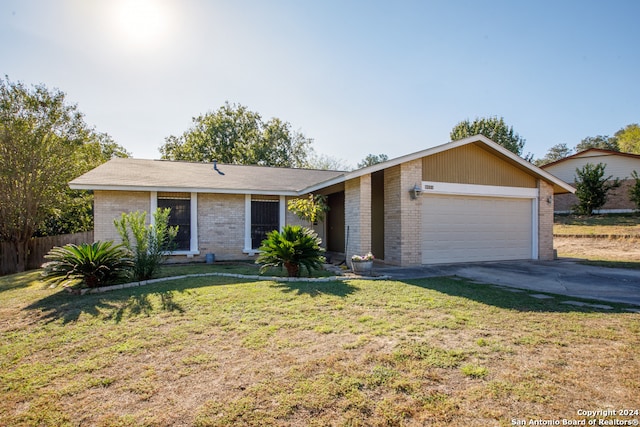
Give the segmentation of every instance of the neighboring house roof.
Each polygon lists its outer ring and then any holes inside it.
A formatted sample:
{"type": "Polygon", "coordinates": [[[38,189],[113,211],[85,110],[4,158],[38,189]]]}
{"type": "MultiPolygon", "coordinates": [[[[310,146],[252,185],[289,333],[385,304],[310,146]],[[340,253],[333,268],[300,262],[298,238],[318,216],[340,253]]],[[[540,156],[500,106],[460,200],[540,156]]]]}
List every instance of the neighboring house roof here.
{"type": "Polygon", "coordinates": [[[605,174],[620,179],[629,179],[633,170],[640,171],[640,155],[595,148],[591,148],[542,166],[541,168],[567,182],[575,182],[576,169],[580,169],[588,163],[595,164],[601,163],[606,165],[605,170],[605,174]]]}
{"type": "Polygon", "coordinates": [[[129,158],[114,158],[70,182],[70,187],[74,189],[99,190],[156,191],[174,191],[207,192],[242,194],[269,194],[298,195],[300,191],[311,185],[344,175],[342,171],[333,171],[222,164],[217,163],[217,171],[212,163],[195,163],[178,161],[148,160],[129,158]]]}
{"type": "Polygon", "coordinates": [[[528,162],[496,143],[481,135],[477,135],[424,150],[351,172],[219,164],[217,173],[212,163],[195,163],[160,160],[145,160],[129,158],[115,158],[70,182],[71,189],[100,190],[156,191],[181,191],[219,193],[301,195],[371,173],[468,144],[480,145],[505,161],[538,178],[546,181],[553,185],[554,193],[576,192],[569,184],[528,162]]]}
{"type": "Polygon", "coordinates": [[[621,152],[610,150],[594,148],[591,148],[574,154],[563,158],[554,162],[546,164],[540,167],[543,169],[560,164],[567,161],[578,158],[583,158],[587,157],[592,158],[596,158],[600,157],[605,158],[609,156],[617,156],[626,157],[638,160],[640,160],[640,155],[637,154],[621,152]]]}

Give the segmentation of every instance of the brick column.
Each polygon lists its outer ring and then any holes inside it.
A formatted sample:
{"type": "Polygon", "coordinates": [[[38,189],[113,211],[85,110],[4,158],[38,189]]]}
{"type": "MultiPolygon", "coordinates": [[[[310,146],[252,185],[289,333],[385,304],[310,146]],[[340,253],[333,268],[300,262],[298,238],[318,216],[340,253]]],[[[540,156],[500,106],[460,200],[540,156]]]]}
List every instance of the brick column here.
{"type": "Polygon", "coordinates": [[[347,260],[350,261],[351,256],[355,254],[365,254],[371,250],[371,175],[368,174],[345,182],[345,239],[348,239],[347,253],[345,255],[347,260]]]}
{"type": "Polygon", "coordinates": [[[554,205],[553,189],[552,185],[542,180],[538,180],[538,188],[539,192],[538,205],[538,258],[541,260],[550,260],[554,259],[553,237],[554,205]]]}
{"type": "Polygon", "coordinates": [[[422,260],[421,245],[422,223],[422,199],[412,200],[408,191],[415,185],[421,185],[422,179],[422,159],[417,159],[385,170],[385,263],[404,266],[421,264],[422,260]]]}

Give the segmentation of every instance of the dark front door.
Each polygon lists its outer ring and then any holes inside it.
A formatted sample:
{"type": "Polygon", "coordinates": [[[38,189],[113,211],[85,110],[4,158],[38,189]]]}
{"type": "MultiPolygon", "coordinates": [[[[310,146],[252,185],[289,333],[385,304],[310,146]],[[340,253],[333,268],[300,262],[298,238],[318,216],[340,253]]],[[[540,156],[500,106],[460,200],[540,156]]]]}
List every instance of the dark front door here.
{"type": "Polygon", "coordinates": [[[327,213],[327,222],[328,226],[327,237],[327,250],[333,252],[344,253],[345,249],[345,199],[344,192],[339,192],[328,195],[328,202],[329,210],[327,213]]]}

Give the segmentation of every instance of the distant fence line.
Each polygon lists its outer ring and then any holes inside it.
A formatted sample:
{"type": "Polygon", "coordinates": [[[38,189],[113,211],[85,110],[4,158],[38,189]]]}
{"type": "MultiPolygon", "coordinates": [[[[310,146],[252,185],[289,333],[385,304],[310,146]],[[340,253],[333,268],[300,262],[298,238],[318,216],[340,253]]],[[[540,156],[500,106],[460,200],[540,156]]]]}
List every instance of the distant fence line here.
{"type": "MultiPolygon", "coordinates": [[[[29,244],[29,254],[27,262],[27,269],[38,269],[45,261],[44,257],[54,246],[63,246],[67,244],[72,244],[89,243],[93,242],[93,231],[82,232],[70,234],[31,238],[29,244]]],[[[12,274],[17,272],[17,258],[14,246],[9,242],[0,242],[0,275],[12,274]]]]}

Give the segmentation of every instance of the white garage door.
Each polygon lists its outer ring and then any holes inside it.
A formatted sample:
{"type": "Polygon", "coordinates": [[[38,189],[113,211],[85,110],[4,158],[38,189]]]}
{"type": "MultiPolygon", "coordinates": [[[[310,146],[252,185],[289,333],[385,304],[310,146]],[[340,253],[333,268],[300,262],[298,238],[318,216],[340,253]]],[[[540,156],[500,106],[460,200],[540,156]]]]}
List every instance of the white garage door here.
{"type": "Polygon", "coordinates": [[[532,259],[532,200],[515,198],[458,196],[438,195],[426,195],[422,197],[423,206],[422,223],[422,264],[465,262],[503,260],[532,259]]]}

